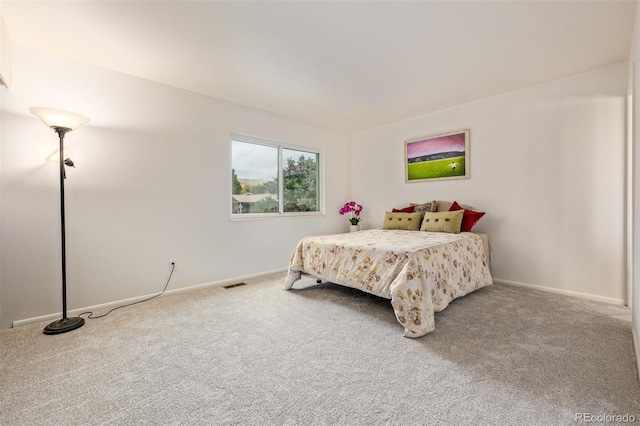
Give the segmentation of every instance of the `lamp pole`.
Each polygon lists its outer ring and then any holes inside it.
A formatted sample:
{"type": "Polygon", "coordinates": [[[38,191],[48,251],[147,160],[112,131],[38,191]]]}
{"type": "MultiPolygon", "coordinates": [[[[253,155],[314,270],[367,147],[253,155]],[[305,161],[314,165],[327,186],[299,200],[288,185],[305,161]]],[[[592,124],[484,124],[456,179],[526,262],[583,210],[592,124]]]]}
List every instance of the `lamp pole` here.
{"type": "Polygon", "coordinates": [[[84,325],[85,321],[82,317],[67,317],[66,254],[65,203],[64,182],[66,178],[65,166],[74,166],[73,162],[69,159],[64,159],[64,136],[70,131],[74,130],[83,124],[89,122],[89,118],[71,112],[48,108],[37,107],[33,107],[28,110],[41,119],[46,126],[51,128],[59,135],[60,208],[61,230],[62,303],[62,319],[52,322],[44,328],[43,333],[50,335],[63,333],[74,330],[84,325]]]}
{"type": "Polygon", "coordinates": [[[67,318],[67,311],[66,286],[66,240],[65,217],[65,201],[64,182],[66,178],[65,166],[67,161],[64,158],[64,140],[65,134],[71,129],[63,127],[53,127],[59,137],[59,158],[60,162],[59,167],[60,173],[60,207],[61,229],[61,260],[62,282],[62,319],[54,322],[45,327],[43,332],[50,335],[64,333],[81,327],[85,322],[84,318],[78,317],[67,318]]]}
{"type": "Polygon", "coordinates": [[[63,320],[67,319],[66,283],[66,241],[65,218],[65,199],[64,182],[66,177],[64,159],[64,137],[68,129],[59,127],[55,129],[59,136],[59,141],[60,145],[59,149],[60,169],[60,200],[61,222],[61,256],[62,286],[62,292],[63,320]]]}

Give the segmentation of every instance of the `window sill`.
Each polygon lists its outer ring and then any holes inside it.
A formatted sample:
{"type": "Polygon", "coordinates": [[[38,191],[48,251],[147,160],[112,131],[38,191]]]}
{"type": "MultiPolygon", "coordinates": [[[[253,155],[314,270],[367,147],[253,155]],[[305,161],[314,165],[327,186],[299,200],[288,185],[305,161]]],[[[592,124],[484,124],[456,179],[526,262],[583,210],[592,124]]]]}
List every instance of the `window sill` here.
{"type": "Polygon", "coordinates": [[[325,214],[320,212],[310,212],[306,213],[292,213],[274,214],[270,214],[250,213],[239,215],[235,215],[231,216],[229,220],[233,222],[234,221],[262,220],[266,219],[270,220],[277,219],[306,218],[321,218],[325,217],[325,214]]]}

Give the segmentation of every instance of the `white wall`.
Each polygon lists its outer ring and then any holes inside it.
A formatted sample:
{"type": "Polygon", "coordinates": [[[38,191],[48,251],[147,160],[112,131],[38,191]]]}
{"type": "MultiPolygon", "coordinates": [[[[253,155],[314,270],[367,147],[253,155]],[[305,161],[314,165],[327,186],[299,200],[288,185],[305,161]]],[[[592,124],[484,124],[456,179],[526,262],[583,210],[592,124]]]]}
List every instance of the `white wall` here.
{"type": "Polygon", "coordinates": [[[638,170],[640,163],[640,45],[640,8],[637,9],[629,61],[630,63],[629,93],[632,99],[631,106],[631,131],[632,135],[630,152],[631,156],[631,189],[630,193],[631,213],[629,232],[632,241],[630,257],[631,264],[631,280],[630,278],[632,301],[632,318],[634,342],[638,372],[640,372],[640,174],[638,170]]]}
{"type": "Polygon", "coordinates": [[[1,327],[10,327],[13,321],[61,312],[60,245],[58,165],[44,161],[57,147],[57,135],[27,111],[30,106],[45,106],[69,110],[89,116],[92,122],[67,135],[65,141],[77,168],[68,170],[66,185],[68,297],[69,310],[155,293],[162,289],[169,273],[168,259],[177,259],[177,271],[169,287],[174,289],[286,268],[295,243],[305,235],[347,231],[347,222],[336,212],[349,197],[349,135],[109,71],[16,47],[13,56],[13,87],[2,92],[1,195],[1,327]],[[323,149],[325,163],[332,166],[325,170],[326,217],[288,218],[229,222],[230,198],[230,150],[229,133],[241,133],[323,149]]]}
{"type": "Polygon", "coordinates": [[[627,85],[627,63],[621,63],[583,74],[403,121],[359,132],[352,136],[352,196],[367,208],[363,226],[373,228],[380,227],[385,210],[405,206],[410,202],[425,202],[436,199],[457,200],[488,212],[474,230],[489,233],[493,254],[492,272],[495,280],[544,287],[567,293],[581,293],[600,300],[624,303],[627,295],[625,279],[625,96],[627,85]],[[404,140],[470,128],[470,179],[413,183],[404,183],[404,140]]]}
{"type": "Polygon", "coordinates": [[[1,13],[1,6],[0,9],[0,84],[3,83],[7,87],[11,87],[12,83],[12,42],[1,13]]]}
{"type": "MultiPolygon", "coordinates": [[[[2,3],[0,0],[0,80],[4,81],[5,85],[0,84],[0,106],[8,86],[11,86],[11,74],[12,66],[11,62],[12,48],[12,44],[2,16],[2,3]],[[7,78],[10,81],[7,84],[7,78]]],[[[2,114],[0,110],[0,149],[2,145],[2,114]]],[[[2,314],[2,287],[0,283],[0,319],[2,314]]],[[[0,178],[1,176],[1,160],[0,162],[0,178]]],[[[0,207],[1,205],[1,190],[0,192],[0,207]]],[[[0,216],[1,214],[1,206],[0,208],[0,216]]],[[[0,259],[1,257],[1,249],[0,251],[0,259]]],[[[0,261],[0,269],[1,267],[1,259],[0,261]]],[[[0,157],[1,155],[1,148],[0,150],[0,157]]]]}

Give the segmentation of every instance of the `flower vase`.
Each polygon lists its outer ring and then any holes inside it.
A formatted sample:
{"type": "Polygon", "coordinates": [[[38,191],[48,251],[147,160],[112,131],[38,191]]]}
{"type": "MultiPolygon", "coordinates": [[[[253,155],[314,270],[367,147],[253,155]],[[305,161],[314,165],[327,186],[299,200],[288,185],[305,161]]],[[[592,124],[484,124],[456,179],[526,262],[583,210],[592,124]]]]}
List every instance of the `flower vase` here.
{"type": "Polygon", "coordinates": [[[350,225],[350,232],[355,232],[360,230],[360,225],[350,225]]]}

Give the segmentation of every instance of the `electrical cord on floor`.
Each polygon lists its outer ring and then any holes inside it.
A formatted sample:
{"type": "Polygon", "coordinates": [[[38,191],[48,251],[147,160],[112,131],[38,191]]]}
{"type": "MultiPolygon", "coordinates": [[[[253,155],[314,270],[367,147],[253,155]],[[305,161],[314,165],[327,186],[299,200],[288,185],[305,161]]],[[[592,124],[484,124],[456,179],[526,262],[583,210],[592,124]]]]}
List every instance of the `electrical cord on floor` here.
{"type": "Polygon", "coordinates": [[[123,305],[113,308],[104,314],[97,316],[93,316],[93,312],[91,311],[84,312],[78,315],[79,318],[83,315],[88,314],[88,319],[95,319],[102,318],[108,315],[112,312],[118,309],[135,305],[141,303],[149,301],[160,296],[165,293],[166,289],[167,289],[173,274],[175,270],[175,261],[171,265],[171,271],[167,281],[162,291],[155,295],[146,299],[138,301],[123,305]]]}

